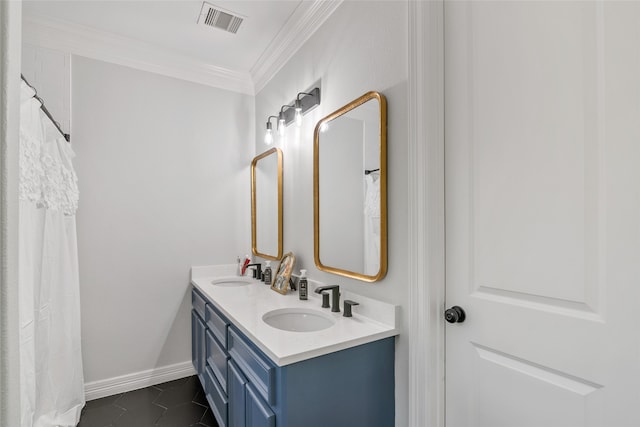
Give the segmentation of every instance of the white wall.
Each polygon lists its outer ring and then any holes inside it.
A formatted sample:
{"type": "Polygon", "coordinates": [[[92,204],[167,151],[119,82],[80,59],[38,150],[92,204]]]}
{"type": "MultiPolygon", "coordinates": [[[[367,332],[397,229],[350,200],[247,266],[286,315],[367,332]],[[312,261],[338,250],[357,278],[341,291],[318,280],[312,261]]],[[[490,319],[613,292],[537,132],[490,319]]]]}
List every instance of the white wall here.
{"type": "Polygon", "coordinates": [[[0,1],[0,230],[0,308],[0,426],[17,426],[20,422],[19,363],[18,264],[18,174],[20,80],[19,76],[21,36],[21,1],[0,1]]]}
{"type": "Polygon", "coordinates": [[[408,21],[407,2],[360,1],[343,3],[336,11],[265,87],[256,97],[256,153],[264,152],[267,148],[263,143],[264,123],[268,115],[275,114],[283,104],[290,102],[298,92],[306,89],[318,79],[322,80],[322,104],[305,116],[302,130],[298,133],[293,125],[287,128],[286,142],[277,144],[283,149],[284,166],[284,251],[293,251],[297,259],[296,269],[305,268],[312,279],[339,285],[353,292],[401,305],[404,330],[397,340],[396,363],[396,427],[408,426],[408,343],[406,331],[408,296],[408,283],[407,172],[408,157],[407,88],[407,29],[408,21]],[[388,274],[382,281],[372,284],[321,272],[316,269],[313,260],[313,234],[312,163],[313,129],[318,120],[369,90],[381,91],[388,99],[388,167],[389,263],[388,274]]]}
{"type": "Polygon", "coordinates": [[[75,56],[72,60],[72,143],[76,154],[75,165],[79,180],[80,202],[77,214],[82,314],[83,356],[86,382],[94,382],[164,366],[190,361],[190,319],[189,266],[195,265],[235,263],[235,255],[247,252],[250,229],[249,167],[254,151],[252,118],[254,114],[253,97],[75,56]]]}

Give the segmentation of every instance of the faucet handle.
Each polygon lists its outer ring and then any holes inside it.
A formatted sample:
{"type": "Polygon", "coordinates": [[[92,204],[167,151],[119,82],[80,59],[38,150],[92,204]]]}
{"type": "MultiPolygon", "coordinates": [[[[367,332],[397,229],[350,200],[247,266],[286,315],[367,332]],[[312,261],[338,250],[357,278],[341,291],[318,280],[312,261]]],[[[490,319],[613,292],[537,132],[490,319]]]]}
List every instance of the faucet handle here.
{"type": "Polygon", "coordinates": [[[329,302],[329,296],[330,296],[328,292],[323,292],[321,293],[322,297],[322,308],[328,308],[330,307],[329,302]]]}
{"type": "Polygon", "coordinates": [[[352,306],[359,305],[359,303],[351,300],[344,300],[344,312],[343,317],[352,317],[352,306]]]}

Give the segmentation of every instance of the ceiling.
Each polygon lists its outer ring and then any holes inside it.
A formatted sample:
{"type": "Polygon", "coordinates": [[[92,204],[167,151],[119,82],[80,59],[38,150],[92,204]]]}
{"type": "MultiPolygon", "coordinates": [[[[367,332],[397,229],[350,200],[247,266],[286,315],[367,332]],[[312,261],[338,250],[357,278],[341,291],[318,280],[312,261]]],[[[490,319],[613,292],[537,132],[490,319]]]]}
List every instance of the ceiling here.
{"type": "MultiPolygon", "coordinates": [[[[181,60],[173,63],[188,63],[191,71],[197,63],[201,73],[208,71],[240,79],[248,77],[258,86],[257,80],[264,80],[265,64],[272,51],[284,50],[276,44],[291,43],[296,37],[295,31],[304,31],[310,16],[316,14],[311,21],[318,26],[317,10],[323,9],[321,22],[339,5],[339,1],[332,2],[291,0],[211,0],[207,2],[224,10],[232,12],[244,18],[236,34],[197,24],[203,2],[190,0],[176,1],[104,1],[86,0],[64,1],[41,1],[23,0],[23,16],[26,22],[50,25],[40,36],[45,47],[54,47],[51,27],[76,32],[72,35],[75,39],[90,38],[82,35],[89,33],[98,34],[100,40],[113,39],[120,43],[120,50],[127,51],[126,46],[138,46],[138,54],[152,51],[157,52],[162,51],[164,56],[173,55],[181,60]],[[318,7],[320,3],[333,3],[332,8],[318,7]]],[[[34,32],[29,26],[25,26],[25,33],[34,32]]],[[[74,46],[83,42],[76,39],[74,46]]],[[[85,45],[83,52],[91,50],[85,45]]],[[[25,39],[28,43],[30,39],[28,33],[25,39]]],[[[148,63],[154,59],[145,59],[148,63]]]]}

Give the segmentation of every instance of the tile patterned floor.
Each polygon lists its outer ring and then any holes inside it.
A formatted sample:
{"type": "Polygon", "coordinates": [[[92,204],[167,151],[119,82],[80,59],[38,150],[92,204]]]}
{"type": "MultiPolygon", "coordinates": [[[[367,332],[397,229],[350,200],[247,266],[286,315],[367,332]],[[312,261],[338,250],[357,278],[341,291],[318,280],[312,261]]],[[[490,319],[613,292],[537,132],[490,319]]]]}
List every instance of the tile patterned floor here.
{"type": "Polygon", "coordinates": [[[197,377],[193,376],[141,389],[87,402],[77,427],[218,427],[197,377]]]}

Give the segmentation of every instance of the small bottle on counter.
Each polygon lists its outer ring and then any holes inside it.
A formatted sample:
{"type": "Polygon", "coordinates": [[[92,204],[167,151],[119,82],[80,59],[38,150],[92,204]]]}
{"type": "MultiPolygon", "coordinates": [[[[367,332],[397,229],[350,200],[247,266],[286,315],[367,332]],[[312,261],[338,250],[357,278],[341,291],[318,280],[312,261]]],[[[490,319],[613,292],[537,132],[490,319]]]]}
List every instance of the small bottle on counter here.
{"type": "Polygon", "coordinates": [[[308,298],[308,284],[306,274],[306,270],[302,269],[298,284],[299,292],[299,299],[302,300],[307,300],[308,298]]]}
{"type": "Polygon", "coordinates": [[[272,277],[272,270],[270,264],[272,263],[269,261],[265,261],[266,266],[263,273],[263,280],[265,284],[271,285],[272,277]]]}

